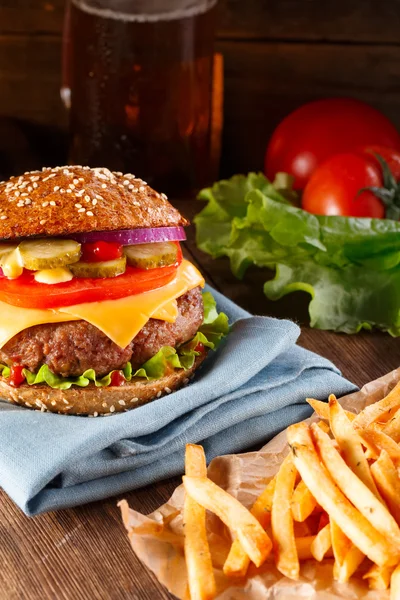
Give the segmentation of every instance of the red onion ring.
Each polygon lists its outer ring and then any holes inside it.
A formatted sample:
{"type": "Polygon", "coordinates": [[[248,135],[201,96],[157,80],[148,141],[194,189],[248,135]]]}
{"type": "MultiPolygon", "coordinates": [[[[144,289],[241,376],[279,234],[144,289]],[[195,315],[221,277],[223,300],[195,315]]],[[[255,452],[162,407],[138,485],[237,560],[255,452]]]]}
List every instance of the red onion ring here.
{"type": "Polygon", "coordinates": [[[155,242],[174,241],[181,241],[186,240],[186,235],[183,227],[161,227],[159,228],[144,228],[128,230],[104,231],[99,231],[69,235],[67,237],[81,243],[87,243],[99,241],[114,242],[123,245],[135,245],[155,242]]]}

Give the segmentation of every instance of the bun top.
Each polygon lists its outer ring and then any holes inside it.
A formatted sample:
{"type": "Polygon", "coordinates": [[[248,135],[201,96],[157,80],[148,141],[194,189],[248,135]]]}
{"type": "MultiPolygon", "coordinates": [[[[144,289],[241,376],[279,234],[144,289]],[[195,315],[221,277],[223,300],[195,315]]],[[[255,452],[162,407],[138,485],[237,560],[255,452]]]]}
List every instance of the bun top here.
{"type": "Polygon", "coordinates": [[[64,166],[28,172],[20,176],[12,177],[9,181],[0,183],[0,239],[9,239],[33,236],[57,236],[83,232],[187,225],[188,221],[168,202],[166,196],[155,191],[145,182],[131,174],[112,172],[106,168],[93,168],[78,166],[64,166]]]}

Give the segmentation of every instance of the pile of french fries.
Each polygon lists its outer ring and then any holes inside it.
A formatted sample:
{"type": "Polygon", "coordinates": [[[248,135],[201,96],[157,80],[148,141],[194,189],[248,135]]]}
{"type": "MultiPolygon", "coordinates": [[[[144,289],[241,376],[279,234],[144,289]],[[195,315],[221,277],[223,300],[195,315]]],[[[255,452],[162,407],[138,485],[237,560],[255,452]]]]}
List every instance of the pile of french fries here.
{"type": "Polygon", "coordinates": [[[312,399],[307,400],[321,420],[310,425],[304,422],[290,426],[286,432],[290,450],[276,474],[249,510],[236,499],[207,478],[205,455],[202,446],[187,444],[185,459],[184,549],[188,575],[188,596],[192,600],[211,600],[217,593],[210,550],[206,532],[206,509],[218,516],[230,531],[232,544],[223,568],[225,576],[232,579],[245,577],[251,562],[258,568],[267,560],[273,562],[282,575],[294,580],[299,578],[301,561],[333,559],[332,578],[345,584],[352,576],[365,579],[371,589],[382,590],[390,588],[390,599],[400,599],[400,383],[382,400],[367,407],[357,415],[344,410],[332,394],[327,403],[312,399]]]}

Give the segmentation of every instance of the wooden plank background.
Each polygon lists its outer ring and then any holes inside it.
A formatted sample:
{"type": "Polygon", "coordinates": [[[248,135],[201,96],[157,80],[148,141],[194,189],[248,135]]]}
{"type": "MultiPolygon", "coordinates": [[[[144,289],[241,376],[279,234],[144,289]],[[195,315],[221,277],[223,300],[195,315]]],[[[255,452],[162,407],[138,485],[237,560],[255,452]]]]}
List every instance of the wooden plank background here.
{"type": "MultiPolygon", "coordinates": [[[[285,114],[303,102],[314,98],[335,95],[350,95],[367,101],[384,111],[400,128],[400,0],[336,0],[226,0],[221,0],[217,47],[225,55],[225,124],[223,142],[222,174],[261,168],[267,140],[274,127],[285,114]]],[[[65,130],[67,119],[59,98],[61,47],[64,0],[2,0],[0,8],[0,116],[12,117],[65,130]]],[[[3,142],[0,142],[0,160],[2,155],[3,142]]]]}

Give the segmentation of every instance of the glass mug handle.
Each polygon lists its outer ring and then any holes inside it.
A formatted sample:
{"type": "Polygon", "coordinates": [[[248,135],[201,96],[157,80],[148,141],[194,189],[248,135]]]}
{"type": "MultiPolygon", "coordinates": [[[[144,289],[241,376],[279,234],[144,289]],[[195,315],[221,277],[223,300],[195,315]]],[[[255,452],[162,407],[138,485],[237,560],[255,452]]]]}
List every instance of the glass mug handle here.
{"type": "Polygon", "coordinates": [[[61,80],[60,97],[66,109],[69,110],[71,106],[71,58],[70,60],[71,52],[71,11],[70,0],[66,0],[62,38],[61,76],[61,80]]]}

